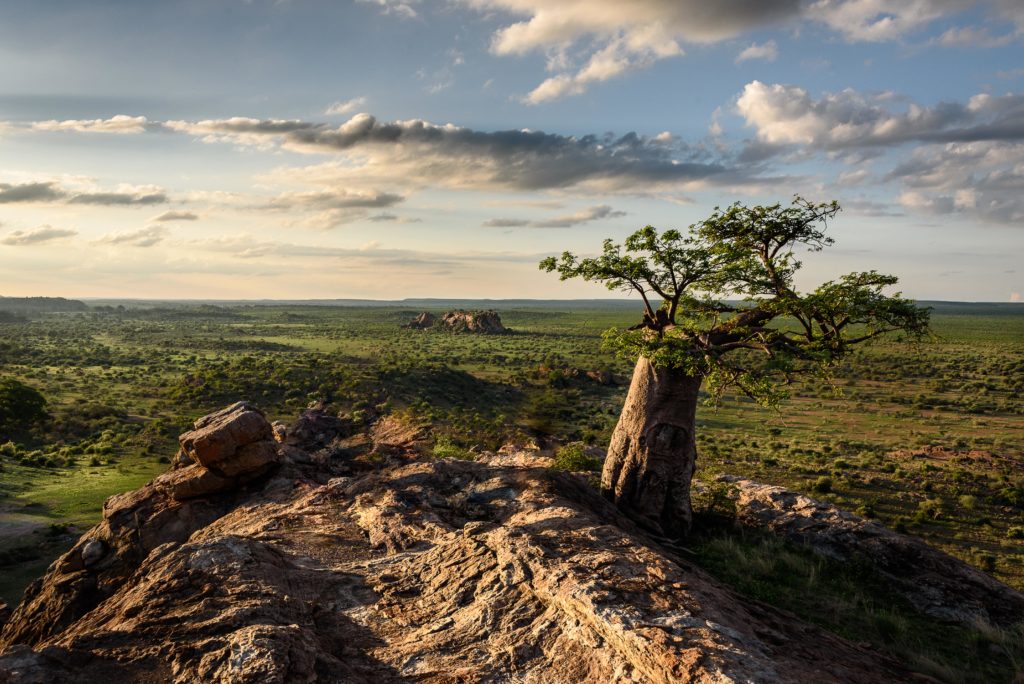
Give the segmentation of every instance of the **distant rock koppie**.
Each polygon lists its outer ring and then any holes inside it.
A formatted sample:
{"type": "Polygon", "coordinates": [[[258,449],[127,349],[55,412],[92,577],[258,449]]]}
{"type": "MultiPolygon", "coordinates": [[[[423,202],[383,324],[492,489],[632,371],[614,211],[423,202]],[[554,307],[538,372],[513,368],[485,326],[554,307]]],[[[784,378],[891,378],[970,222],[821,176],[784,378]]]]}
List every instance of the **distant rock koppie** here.
{"type": "Polygon", "coordinates": [[[462,309],[449,311],[438,317],[428,312],[421,313],[412,321],[402,326],[409,329],[440,329],[452,332],[463,332],[483,334],[504,334],[510,332],[503,324],[497,312],[493,310],[477,310],[471,311],[462,309]]]}

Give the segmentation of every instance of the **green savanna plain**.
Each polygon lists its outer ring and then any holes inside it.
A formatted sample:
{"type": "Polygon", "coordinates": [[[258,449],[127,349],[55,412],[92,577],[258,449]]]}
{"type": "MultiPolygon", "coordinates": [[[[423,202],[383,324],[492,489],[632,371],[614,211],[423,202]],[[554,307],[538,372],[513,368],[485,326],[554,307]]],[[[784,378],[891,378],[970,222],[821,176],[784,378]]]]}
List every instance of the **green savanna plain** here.
{"type": "MultiPolygon", "coordinates": [[[[89,312],[39,315],[0,322],[0,377],[12,377],[39,390],[48,401],[49,421],[34,430],[0,437],[0,598],[16,603],[24,586],[100,516],[105,497],[138,487],[168,467],[178,436],[200,415],[243,398],[256,403],[273,419],[290,420],[315,400],[360,422],[391,412],[431,427],[436,454],[466,457],[513,442],[558,450],[572,443],[605,446],[621,407],[632,365],[602,349],[602,330],[639,321],[638,305],[624,302],[446,302],[437,300],[383,305],[232,304],[93,302],[89,312]],[[402,329],[420,311],[442,312],[455,305],[497,309],[512,334],[488,336],[402,329]]],[[[934,337],[920,344],[885,338],[861,350],[836,371],[835,383],[808,382],[792,387],[792,397],[776,410],[762,408],[732,393],[698,412],[699,480],[726,473],[793,488],[914,535],[1022,590],[1024,583],[1024,305],[960,304],[931,302],[934,337]]],[[[715,552],[708,565],[729,559],[734,541],[708,536],[700,548],[715,552]]]]}

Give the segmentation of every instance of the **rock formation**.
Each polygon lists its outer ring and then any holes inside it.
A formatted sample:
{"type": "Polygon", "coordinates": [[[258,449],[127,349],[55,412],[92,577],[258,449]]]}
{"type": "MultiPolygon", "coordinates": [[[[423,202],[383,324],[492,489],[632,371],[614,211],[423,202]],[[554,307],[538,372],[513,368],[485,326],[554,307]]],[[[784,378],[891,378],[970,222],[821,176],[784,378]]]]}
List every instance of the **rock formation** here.
{"type": "Polygon", "coordinates": [[[238,404],[196,422],[196,429],[182,436],[182,452],[195,462],[176,468],[139,490],[109,499],[102,520],[30,587],[0,633],[0,682],[264,682],[281,683],[336,682],[904,682],[916,680],[901,664],[758,603],[743,600],[672,549],[645,534],[596,493],[582,476],[551,471],[537,455],[510,448],[472,461],[390,459],[376,467],[361,467],[338,445],[351,440],[347,426],[314,407],[292,425],[271,427],[252,406],[238,404]],[[271,433],[277,437],[276,458],[268,462],[263,455],[271,433]],[[197,485],[181,496],[181,472],[197,485]],[[205,489],[207,477],[219,477],[216,491],[205,489]]]}
{"type": "Polygon", "coordinates": [[[422,312],[412,321],[402,326],[402,327],[410,329],[427,329],[432,327],[436,320],[434,315],[428,312],[422,312]]]}
{"type": "Polygon", "coordinates": [[[429,312],[423,312],[415,319],[402,327],[413,329],[423,329],[436,328],[454,332],[463,332],[483,334],[503,334],[510,331],[504,327],[497,312],[492,310],[480,311],[455,310],[444,313],[439,319],[429,312]]]}
{"type": "Polygon", "coordinates": [[[919,611],[936,619],[970,626],[982,621],[1009,628],[1024,617],[1024,596],[982,572],[910,536],[896,533],[880,524],[841,510],[834,506],[782,488],[724,476],[720,480],[729,482],[735,487],[738,519],[745,527],[765,529],[808,547],[817,553],[843,562],[866,561],[889,581],[891,587],[903,595],[919,611]]]}

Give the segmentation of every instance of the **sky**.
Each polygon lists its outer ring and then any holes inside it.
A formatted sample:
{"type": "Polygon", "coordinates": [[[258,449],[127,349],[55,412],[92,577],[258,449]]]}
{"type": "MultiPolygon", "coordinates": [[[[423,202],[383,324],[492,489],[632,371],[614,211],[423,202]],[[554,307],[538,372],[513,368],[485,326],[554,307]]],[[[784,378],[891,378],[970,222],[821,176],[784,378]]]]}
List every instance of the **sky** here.
{"type": "Polygon", "coordinates": [[[185,299],[462,297],[556,299],[610,296],[599,284],[564,282],[537,269],[539,259],[569,250],[586,256],[644,226],[683,229],[728,204],[838,200],[844,210],[828,227],[836,246],[806,256],[797,284],[805,291],[847,272],[873,269],[897,275],[904,295],[930,300],[1019,301],[1024,290],[1024,3],[1019,0],[363,0],[88,0],[4,0],[0,13],[0,295],[185,299]]]}

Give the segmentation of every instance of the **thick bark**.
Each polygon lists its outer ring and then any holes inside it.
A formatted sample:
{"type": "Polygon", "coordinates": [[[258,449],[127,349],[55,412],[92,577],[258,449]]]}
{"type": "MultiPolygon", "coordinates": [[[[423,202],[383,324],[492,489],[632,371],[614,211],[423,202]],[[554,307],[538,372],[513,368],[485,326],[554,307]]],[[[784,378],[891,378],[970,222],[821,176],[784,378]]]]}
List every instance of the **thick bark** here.
{"type": "Polygon", "coordinates": [[[680,537],[688,532],[692,519],[690,488],[696,460],[695,421],[698,392],[703,378],[690,376],[677,369],[656,367],[645,357],[640,357],[636,365],[625,404],[611,440],[602,475],[602,492],[621,509],[642,524],[658,529],[667,536],[680,537]]]}

